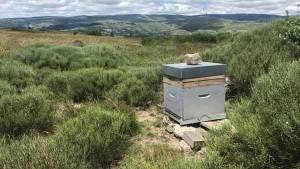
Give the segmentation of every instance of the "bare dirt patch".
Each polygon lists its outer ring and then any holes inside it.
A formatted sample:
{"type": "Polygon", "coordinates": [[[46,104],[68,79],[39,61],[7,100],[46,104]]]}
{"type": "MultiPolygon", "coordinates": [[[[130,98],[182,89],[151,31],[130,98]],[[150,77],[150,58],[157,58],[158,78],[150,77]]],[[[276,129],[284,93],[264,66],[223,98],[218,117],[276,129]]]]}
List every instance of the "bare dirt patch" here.
{"type": "Polygon", "coordinates": [[[143,148],[148,148],[155,145],[165,145],[172,149],[182,151],[186,154],[190,154],[194,152],[185,144],[182,141],[166,131],[165,127],[163,125],[163,117],[165,116],[161,107],[157,106],[153,106],[149,108],[149,109],[141,111],[137,111],[136,113],[137,119],[141,126],[141,134],[137,136],[136,141],[136,143],[140,145],[143,148]]]}

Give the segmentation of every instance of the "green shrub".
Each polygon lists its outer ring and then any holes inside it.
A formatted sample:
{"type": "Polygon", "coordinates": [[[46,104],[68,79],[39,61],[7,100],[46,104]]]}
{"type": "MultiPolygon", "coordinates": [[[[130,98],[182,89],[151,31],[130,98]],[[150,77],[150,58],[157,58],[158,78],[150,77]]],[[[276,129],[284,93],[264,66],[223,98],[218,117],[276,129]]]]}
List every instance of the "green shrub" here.
{"type": "Polygon", "coordinates": [[[25,49],[16,54],[13,58],[22,62],[29,65],[33,65],[35,67],[40,69],[43,68],[57,69],[62,70],[66,70],[70,69],[70,63],[72,59],[77,59],[84,56],[83,55],[81,49],[82,48],[71,46],[62,46],[58,47],[54,46],[50,48],[49,47],[39,46],[38,47],[34,46],[33,47],[25,49]]]}
{"type": "Polygon", "coordinates": [[[66,74],[69,78],[69,82],[71,90],[71,98],[75,101],[81,101],[95,99],[100,99],[104,96],[105,92],[109,91],[113,86],[119,83],[119,80],[122,74],[120,71],[114,70],[105,70],[97,68],[93,68],[89,69],[83,69],[76,71],[68,73],[66,74]]]}
{"type": "Polygon", "coordinates": [[[68,98],[70,96],[71,90],[71,86],[69,82],[69,77],[65,74],[67,73],[54,73],[48,77],[45,84],[51,91],[59,97],[68,98]]]}
{"type": "Polygon", "coordinates": [[[278,63],[295,59],[295,53],[293,48],[287,43],[279,37],[279,33],[283,28],[281,21],[266,26],[257,30],[250,32],[243,33],[239,35],[231,42],[225,43],[204,53],[204,59],[208,61],[219,62],[228,64],[228,73],[231,81],[230,90],[230,96],[241,95],[250,95],[252,85],[256,79],[263,74],[269,72],[270,68],[278,63]]]}
{"type": "Polygon", "coordinates": [[[124,60],[121,54],[120,50],[116,50],[114,47],[107,45],[90,45],[82,47],[68,46],[57,46],[37,45],[22,50],[16,54],[11,58],[22,62],[26,64],[31,65],[38,69],[47,68],[58,70],[75,70],[83,68],[97,67],[110,68],[116,68],[123,63],[124,60]]]}
{"type": "Polygon", "coordinates": [[[5,95],[10,95],[16,93],[16,89],[12,86],[6,81],[4,81],[0,80],[0,98],[5,95]]]}
{"type": "Polygon", "coordinates": [[[81,40],[75,40],[70,44],[76,47],[84,47],[85,46],[85,42],[81,40]]]}
{"type": "Polygon", "coordinates": [[[126,156],[121,165],[121,168],[126,169],[201,169],[202,167],[202,161],[196,158],[197,157],[192,157],[186,158],[183,152],[181,151],[176,150],[167,146],[168,145],[148,145],[142,149],[139,147],[134,147],[130,150],[128,155],[126,156]]]}
{"type": "Polygon", "coordinates": [[[286,22],[286,26],[284,30],[281,33],[281,37],[286,40],[287,40],[292,43],[296,45],[300,45],[300,18],[298,17],[289,17],[286,22]]]}
{"type": "Polygon", "coordinates": [[[0,115],[0,132],[6,135],[6,134],[14,136],[18,136],[22,134],[31,130],[43,130],[41,131],[47,130],[53,125],[54,117],[54,110],[53,103],[50,101],[49,96],[46,90],[40,87],[34,87],[28,88],[24,90],[22,94],[4,95],[0,100],[0,108],[1,106],[0,115]]]}
{"type": "Polygon", "coordinates": [[[35,77],[36,84],[41,85],[41,84],[45,84],[49,78],[49,76],[54,75],[52,74],[61,73],[53,69],[47,68],[41,68],[43,69],[39,69],[37,72],[36,79],[35,77]]]}
{"type": "MultiPolygon", "coordinates": [[[[116,68],[124,62],[124,58],[121,54],[121,50],[120,49],[118,50],[114,47],[107,45],[88,45],[90,46],[86,46],[82,49],[85,54],[85,57],[80,61],[88,65],[89,63],[98,67],[109,68],[116,68]]],[[[88,66],[91,67],[93,66],[88,66]]]]}
{"type": "Polygon", "coordinates": [[[141,41],[141,44],[145,46],[153,45],[157,45],[164,44],[172,42],[183,43],[189,42],[194,43],[214,43],[219,42],[218,40],[222,41],[229,38],[230,36],[229,34],[223,33],[225,34],[218,33],[202,32],[198,32],[200,33],[196,33],[189,35],[185,35],[167,36],[151,36],[143,37],[141,41]]]}
{"type": "Polygon", "coordinates": [[[5,60],[1,62],[0,67],[0,78],[7,81],[12,85],[15,86],[18,91],[23,89],[30,85],[34,84],[36,75],[36,73],[32,68],[28,66],[23,64],[16,61],[11,61],[5,60]]]}
{"type": "Polygon", "coordinates": [[[56,139],[58,143],[64,146],[69,147],[74,147],[81,155],[80,160],[86,160],[90,163],[101,168],[105,168],[109,167],[114,160],[120,158],[123,151],[127,148],[129,141],[129,137],[134,134],[134,130],[130,128],[132,126],[130,118],[127,114],[115,111],[108,111],[99,106],[89,108],[83,115],[77,118],[71,120],[67,122],[59,129],[57,138],[56,139]]]}
{"type": "Polygon", "coordinates": [[[81,116],[69,119],[66,123],[59,127],[57,134],[50,137],[26,136],[19,140],[11,140],[8,142],[1,140],[0,152],[0,168],[15,169],[62,169],[72,169],[77,168],[81,169],[100,168],[110,168],[111,163],[115,160],[119,159],[128,145],[130,136],[134,135],[136,128],[132,127],[137,125],[133,115],[117,111],[104,110],[101,106],[93,106],[88,109],[81,112],[81,116]]]}
{"type": "Polygon", "coordinates": [[[296,166],[300,163],[299,157],[300,151],[300,106],[299,102],[300,96],[300,91],[298,90],[300,86],[300,62],[282,63],[273,68],[270,73],[259,78],[256,82],[253,88],[253,95],[248,99],[238,103],[230,114],[230,118],[237,132],[233,132],[228,126],[224,131],[218,131],[213,135],[208,143],[209,151],[216,152],[217,156],[215,156],[216,160],[222,160],[222,166],[227,167],[233,166],[247,168],[292,168],[296,166]]]}
{"type": "Polygon", "coordinates": [[[103,30],[99,29],[89,29],[88,31],[87,29],[85,33],[88,35],[102,36],[103,34],[103,30]]]}
{"type": "MultiPolygon", "coordinates": [[[[207,152],[208,152],[205,156],[203,163],[205,167],[203,167],[208,169],[215,168],[215,169],[222,168],[229,169],[234,168],[248,169],[265,168],[270,168],[270,160],[265,148],[258,142],[251,140],[243,139],[245,138],[239,134],[244,134],[239,131],[239,133],[234,133],[230,125],[224,125],[223,128],[216,131],[211,132],[209,138],[206,142],[207,146],[207,152]]],[[[258,126],[250,126],[252,120],[246,119],[247,123],[246,127],[253,129],[258,126]]],[[[248,135],[254,135],[258,133],[249,133],[254,131],[248,131],[247,132],[248,135]]],[[[258,135],[255,136],[260,139],[258,135]]]]}
{"type": "Polygon", "coordinates": [[[175,40],[181,43],[190,42],[199,42],[212,43],[216,43],[217,41],[217,35],[216,33],[200,32],[201,33],[197,33],[190,35],[185,35],[177,36],[176,35],[175,40]]]}
{"type": "Polygon", "coordinates": [[[34,45],[29,45],[28,48],[43,48],[48,49],[54,46],[54,45],[47,43],[43,42],[39,42],[37,43],[32,44],[34,45]]]}
{"type": "Polygon", "coordinates": [[[133,69],[123,74],[123,76],[120,83],[111,90],[109,95],[114,99],[120,102],[124,101],[126,103],[132,106],[145,106],[149,105],[150,102],[153,102],[156,97],[157,93],[161,87],[160,86],[160,80],[161,82],[160,73],[160,69],[156,68],[136,68],[138,69],[133,69]]]}
{"type": "Polygon", "coordinates": [[[72,169],[76,168],[81,169],[89,169],[92,167],[84,161],[78,158],[80,154],[72,147],[61,146],[56,144],[53,140],[48,138],[44,139],[40,137],[32,137],[26,136],[20,140],[9,143],[2,143],[3,146],[0,147],[0,168],[11,169],[72,169]]]}
{"type": "Polygon", "coordinates": [[[131,76],[135,77],[143,82],[154,91],[158,91],[160,90],[161,80],[162,79],[161,70],[160,66],[153,66],[151,67],[141,68],[131,69],[131,70],[127,72],[126,77],[123,78],[125,78],[129,76],[131,76]]]}
{"type": "Polygon", "coordinates": [[[300,106],[299,102],[300,98],[300,93],[299,89],[300,85],[300,62],[295,62],[291,64],[282,64],[274,68],[269,75],[265,75],[258,80],[254,88],[252,101],[254,112],[260,120],[261,135],[264,137],[263,142],[268,149],[270,154],[274,158],[274,162],[279,164],[290,165],[296,163],[300,163],[300,106]]]}
{"type": "Polygon", "coordinates": [[[132,106],[143,106],[147,105],[147,102],[151,101],[151,95],[153,91],[151,91],[149,87],[144,84],[141,80],[137,80],[139,79],[132,77],[134,78],[129,78],[125,81],[124,81],[117,86],[111,90],[111,95],[119,101],[124,101],[128,104],[132,106]]]}
{"type": "Polygon", "coordinates": [[[217,36],[216,39],[216,40],[218,43],[225,42],[229,40],[232,40],[235,35],[234,33],[228,32],[218,32],[216,36],[217,36]]]}
{"type": "Polygon", "coordinates": [[[88,69],[82,69],[75,71],[71,71],[60,73],[55,73],[49,76],[46,81],[45,85],[55,94],[60,97],[68,98],[68,97],[77,102],[82,101],[93,100],[97,100],[102,98],[106,92],[107,92],[116,85],[118,84],[122,75],[122,72],[115,70],[105,70],[97,68],[90,68],[88,69]]]}
{"type": "Polygon", "coordinates": [[[169,40],[170,42],[170,38],[162,36],[150,36],[146,37],[143,37],[141,41],[141,44],[145,46],[150,45],[156,45],[168,42],[169,40]]]}

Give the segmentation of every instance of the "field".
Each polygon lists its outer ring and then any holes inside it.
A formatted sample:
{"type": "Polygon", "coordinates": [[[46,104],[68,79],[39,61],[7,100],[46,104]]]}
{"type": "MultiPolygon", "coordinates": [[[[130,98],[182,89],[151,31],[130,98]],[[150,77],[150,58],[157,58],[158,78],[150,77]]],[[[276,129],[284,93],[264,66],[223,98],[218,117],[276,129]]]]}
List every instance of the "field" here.
{"type": "Polygon", "coordinates": [[[97,43],[103,43],[119,45],[120,44],[130,47],[134,47],[139,45],[139,41],[138,40],[122,38],[102,37],[83,35],[77,35],[75,36],[71,33],[62,33],[58,32],[46,33],[36,33],[24,32],[12,31],[0,29],[0,35],[1,39],[0,44],[0,57],[9,56],[11,53],[16,51],[16,50],[36,43],[43,42],[60,45],[65,44],[70,44],[77,40],[80,41],[90,44],[97,43]]]}
{"type": "Polygon", "coordinates": [[[2,106],[0,131],[3,143],[1,148],[0,163],[1,168],[73,168],[78,165],[87,168],[100,166],[105,168],[111,166],[115,160],[121,158],[128,144],[132,144],[130,138],[146,128],[141,126],[136,120],[136,115],[132,107],[146,108],[156,104],[161,104],[161,85],[160,64],[178,62],[183,60],[183,54],[190,52],[201,52],[214,44],[202,43],[188,43],[182,44],[168,43],[163,46],[157,45],[142,46],[141,39],[131,39],[119,37],[103,37],[80,35],[74,35],[70,33],[36,33],[1,30],[0,34],[1,40],[1,102],[2,106]],[[78,133],[78,141],[74,138],[78,133]],[[24,158],[29,155],[29,159],[24,158]]]}
{"type": "Polygon", "coordinates": [[[54,32],[37,33],[0,30],[0,135],[1,139],[0,154],[0,168],[11,169],[32,169],[63,168],[67,169],[118,168],[132,169],[143,168],[147,169],[196,168],[206,169],[231,168],[241,169],[270,168],[299,168],[300,138],[300,94],[298,90],[300,86],[299,44],[298,29],[300,23],[298,17],[278,21],[248,32],[233,34],[202,34],[168,37],[132,38],[78,35],[54,32]],[[231,81],[227,95],[229,105],[227,112],[232,123],[210,133],[206,145],[207,151],[204,155],[192,153],[188,154],[177,148],[176,138],[168,137],[162,126],[162,84],[161,65],[167,63],[175,63],[184,61],[184,54],[200,52],[205,61],[219,62],[228,64],[228,76],[231,81]]]}
{"type": "Polygon", "coordinates": [[[119,35],[129,37],[175,35],[186,35],[197,32],[206,31],[212,31],[214,32],[227,27],[229,24],[234,27],[234,31],[245,30],[249,30],[248,27],[242,25],[247,25],[251,28],[275,20],[283,18],[283,16],[258,14],[252,14],[204,15],[193,16],[175,15],[143,15],[136,14],[132,15],[94,16],[55,17],[51,17],[17,18],[0,19],[0,28],[3,28],[17,30],[25,30],[35,32],[40,32],[49,30],[56,31],[67,31],[77,33],[82,33],[103,36],[110,36],[119,35]]]}

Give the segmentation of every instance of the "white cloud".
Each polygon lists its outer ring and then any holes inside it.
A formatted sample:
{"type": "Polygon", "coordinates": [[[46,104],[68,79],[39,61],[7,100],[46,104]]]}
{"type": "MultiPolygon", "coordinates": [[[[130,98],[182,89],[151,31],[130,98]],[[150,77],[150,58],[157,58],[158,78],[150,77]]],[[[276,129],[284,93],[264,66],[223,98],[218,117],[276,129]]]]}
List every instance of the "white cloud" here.
{"type": "Polygon", "coordinates": [[[206,13],[257,13],[276,14],[283,15],[287,9],[293,14],[296,14],[297,9],[296,5],[299,0],[0,0],[0,18],[15,17],[49,16],[64,16],[87,15],[100,15],[123,14],[181,14],[194,15],[206,13]]]}

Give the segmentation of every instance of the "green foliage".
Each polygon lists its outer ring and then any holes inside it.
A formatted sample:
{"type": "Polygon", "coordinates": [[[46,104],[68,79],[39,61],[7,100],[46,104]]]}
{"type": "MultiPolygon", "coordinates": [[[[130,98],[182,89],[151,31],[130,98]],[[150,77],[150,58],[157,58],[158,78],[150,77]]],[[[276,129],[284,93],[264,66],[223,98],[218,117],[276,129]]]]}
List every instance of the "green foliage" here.
{"type": "MultiPolygon", "coordinates": [[[[206,143],[208,150],[208,154],[205,155],[204,164],[206,167],[204,168],[224,168],[228,169],[235,168],[251,169],[258,168],[270,168],[269,157],[264,147],[260,144],[252,140],[248,140],[243,138],[239,133],[234,133],[233,129],[231,128],[230,124],[226,124],[222,129],[210,133],[210,136],[206,143]]],[[[252,126],[245,126],[249,128],[255,129],[256,125],[252,126]]],[[[247,135],[254,135],[257,133],[250,133],[249,129],[247,135]]],[[[250,121],[253,122],[251,118],[251,120],[244,120],[248,122],[250,121]]]]}
{"type": "Polygon", "coordinates": [[[121,168],[126,169],[180,169],[195,169],[202,168],[202,161],[194,157],[189,158],[185,158],[183,152],[176,150],[173,149],[165,145],[149,145],[148,149],[142,150],[138,147],[134,147],[129,151],[129,155],[125,158],[122,164],[121,168]]]}
{"type": "Polygon", "coordinates": [[[13,169],[75,169],[73,168],[80,169],[89,169],[92,167],[84,161],[78,158],[81,155],[72,147],[67,147],[63,145],[56,144],[53,139],[44,139],[40,137],[32,137],[26,136],[18,141],[14,141],[11,143],[1,143],[4,145],[0,147],[0,168],[13,169]]]}
{"type": "Polygon", "coordinates": [[[85,33],[89,35],[101,36],[104,34],[101,32],[104,32],[100,29],[90,29],[92,30],[87,30],[85,33]]]}
{"type": "Polygon", "coordinates": [[[116,68],[124,62],[124,58],[121,54],[122,49],[117,50],[117,49],[111,46],[107,45],[90,45],[83,48],[83,52],[85,53],[85,57],[78,61],[84,63],[88,65],[90,64],[90,66],[86,66],[86,67],[90,67],[95,66],[107,68],[116,68]]]}
{"type": "Polygon", "coordinates": [[[141,41],[141,44],[145,46],[148,45],[153,45],[165,43],[171,40],[170,39],[170,38],[163,36],[146,36],[148,37],[143,37],[141,41]]]}
{"type": "Polygon", "coordinates": [[[71,43],[73,46],[81,47],[84,47],[85,45],[86,44],[82,41],[80,40],[76,40],[71,43]]]}
{"type": "Polygon", "coordinates": [[[118,101],[124,101],[130,105],[135,106],[145,106],[151,97],[151,92],[149,87],[145,85],[142,81],[137,79],[138,78],[130,77],[132,78],[128,78],[117,86],[116,88],[112,89],[112,90],[113,95],[116,95],[118,101]]]}
{"type": "Polygon", "coordinates": [[[23,89],[30,85],[34,84],[36,75],[36,72],[29,66],[23,64],[19,62],[15,61],[2,60],[2,61],[0,64],[0,79],[2,79],[8,81],[11,85],[15,86],[18,91],[23,89]]]}
{"type": "Polygon", "coordinates": [[[296,45],[300,45],[300,18],[298,17],[288,17],[287,22],[286,20],[286,25],[285,29],[281,32],[281,37],[286,40],[287,40],[292,43],[296,45]]]}
{"type": "MultiPolygon", "coordinates": [[[[122,168],[168,169],[175,168],[206,168],[213,169],[226,168],[230,169],[255,168],[291,168],[299,164],[300,144],[299,103],[300,97],[299,90],[299,62],[288,64],[279,64],[285,61],[295,60],[300,54],[290,42],[298,39],[292,38],[288,41],[279,36],[286,28],[282,25],[287,25],[283,20],[255,31],[241,34],[236,37],[229,33],[203,33],[186,36],[158,37],[146,39],[143,43],[149,46],[139,46],[134,43],[125,47],[119,47],[107,45],[85,45],[81,43],[70,46],[59,46],[44,44],[36,44],[22,50],[8,59],[3,59],[0,63],[0,134],[7,136],[7,142],[0,140],[0,168],[34,168],[64,168],[68,169],[75,168],[83,169],[92,168],[110,168],[113,162],[121,159],[129,144],[129,140],[138,128],[134,114],[129,106],[147,106],[158,100],[161,89],[161,75],[160,68],[163,63],[181,62],[183,58],[178,56],[197,49],[199,44],[194,42],[227,42],[205,53],[204,59],[228,64],[231,81],[231,94],[249,95],[249,99],[244,99],[235,105],[229,116],[235,129],[228,125],[221,129],[212,132],[207,143],[208,152],[203,161],[193,157],[187,159],[182,152],[175,151],[166,147],[157,147],[130,152],[122,164],[122,168]],[[15,136],[19,136],[34,131],[50,131],[55,121],[57,128],[56,132],[42,138],[34,136],[26,136],[20,140],[15,140],[15,136]],[[54,114],[54,101],[61,98],[68,103],[61,103],[54,114]],[[93,100],[99,101],[96,106],[92,103],[81,103],[93,100]],[[182,46],[185,41],[189,46],[190,50],[182,46]],[[262,75],[270,71],[274,67],[269,75],[262,75]],[[82,102],[76,104],[71,101],[82,102]]],[[[153,124],[157,127],[161,126],[159,120],[153,124]]],[[[146,134],[154,136],[148,130],[146,134]]]]}
{"type": "Polygon", "coordinates": [[[175,40],[181,43],[190,42],[199,42],[212,43],[216,43],[217,41],[217,35],[216,33],[200,32],[201,33],[196,33],[191,35],[187,35],[177,36],[176,35],[175,40]]]}
{"type": "MultiPolygon", "coordinates": [[[[122,72],[115,70],[105,70],[97,68],[91,68],[89,69],[82,69],[77,71],[71,72],[69,72],[65,75],[68,77],[68,81],[71,91],[70,95],[73,100],[76,101],[80,101],[96,99],[101,99],[107,91],[113,87],[114,85],[118,84],[120,78],[122,74],[122,72]]],[[[66,80],[65,76],[61,76],[62,80],[66,80]]]]}
{"type": "Polygon", "coordinates": [[[91,45],[82,47],[68,46],[48,46],[44,44],[42,45],[36,45],[25,49],[14,55],[12,59],[18,60],[24,63],[32,66],[39,69],[43,68],[47,68],[59,70],[71,70],[83,68],[97,67],[110,68],[115,68],[122,63],[122,59],[120,51],[118,51],[114,48],[108,45],[91,45]]]}
{"type": "Polygon", "coordinates": [[[120,101],[118,102],[123,101],[132,106],[145,106],[149,105],[149,103],[153,102],[156,96],[156,94],[160,88],[160,69],[156,68],[140,68],[136,69],[133,69],[123,74],[123,77],[121,78],[121,82],[110,91],[109,97],[111,97],[115,100],[120,101]]]}
{"type": "Polygon", "coordinates": [[[8,95],[16,93],[16,89],[12,86],[6,81],[4,81],[0,80],[0,98],[4,96],[4,95],[8,95]]]}
{"type": "Polygon", "coordinates": [[[4,95],[0,100],[0,108],[1,106],[0,115],[0,130],[1,134],[8,135],[18,136],[31,130],[43,130],[41,131],[47,130],[53,125],[54,119],[54,111],[53,102],[49,98],[48,92],[44,88],[38,87],[30,87],[32,88],[27,88],[20,94],[4,95]]]}
{"type": "Polygon", "coordinates": [[[133,122],[128,115],[120,112],[114,111],[108,111],[103,109],[102,107],[96,106],[88,109],[85,114],[77,118],[72,119],[64,124],[60,129],[57,138],[58,143],[68,147],[74,147],[78,153],[79,151],[81,155],[80,160],[86,160],[95,166],[100,166],[98,167],[103,168],[109,167],[113,160],[118,159],[122,153],[127,147],[129,142],[129,136],[135,133],[131,128],[132,124],[129,123],[133,122]]]}
{"type": "Polygon", "coordinates": [[[53,51],[42,47],[43,48],[32,48],[26,49],[20,53],[15,56],[15,59],[19,60],[24,63],[30,65],[32,65],[38,68],[49,67],[47,68],[56,69],[64,69],[66,68],[68,63],[67,58],[65,58],[61,55],[58,54],[53,51]]]}
{"type": "Polygon", "coordinates": [[[153,101],[160,87],[161,76],[160,69],[163,59],[171,60],[169,56],[174,53],[173,49],[164,49],[165,56],[158,56],[162,57],[156,60],[152,57],[158,57],[157,53],[152,53],[158,49],[139,49],[133,52],[125,48],[118,47],[114,47],[107,45],[88,45],[83,47],[65,46],[54,46],[43,44],[38,44],[25,49],[14,55],[12,60],[18,60],[39,70],[35,78],[35,83],[46,85],[52,92],[56,94],[57,98],[70,98],[77,102],[82,101],[102,99],[105,93],[110,93],[108,96],[119,102],[125,102],[133,106],[146,106],[153,101]],[[142,68],[142,67],[151,65],[151,68],[142,68]]]}
{"type": "Polygon", "coordinates": [[[260,120],[260,127],[264,145],[269,148],[269,152],[274,159],[274,162],[283,165],[290,165],[296,162],[300,162],[300,123],[300,91],[298,90],[300,86],[300,62],[295,62],[291,64],[285,64],[279,65],[272,70],[270,74],[262,77],[258,80],[254,88],[253,97],[252,101],[254,112],[260,120]],[[281,149],[284,145],[285,149],[281,149]]]}
{"type": "Polygon", "coordinates": [[[49,75],[46,81],[46,85],[50,90],[51,91],[55,94],[60,97],[67,98],[70,96],[71,92],[71,87],[69,82],[69,78],[66,74],[62,73],[54,73],[50,75],[49,75]]]}
{"type": "Polygon", "coordinates": [[[166,36],[151,36],[143,37],[141,43],[143,45],[157,45],[170,42],[184,43],[188,42],[193,43],[215,43],[223,41],[226,39],[228,39],[230,37],[230,33],[218,33],[202,32],[198,32],[200,33],[195,33],[190,35],[186,35],[166,36]]]}
{"type": "MultiPolygon", "coordinates": [[[[122,153],[127,147],[129,143],[129,138],[136,132],[136,123],[133,112],[127,111],[121,112],[100,106],[91,106],[87,109],[80,109],[80,116],[71,118],[61,126],[59,126],[57,133],[51,137],[25,136],[19,140],[14,140],[4,141],[5,139],[1,140],[0,152],[0,168],[15,169],[62,169],[72,169],[77,168],[81,169],[102,168],[110,168],[111,163],[115,160],[120,158],[122,153]]],[[[122,111],[126,109],[120,108],[122,111]]]]}
{"type": "Polygon", "coordinates": [[[249,95],[251,92],[251,87],[256,78],[269,71],[272,66],[280,62],[292,60],[296,57],[297,53],[294,52],[295,49],[293,48],[279,37],[279,32],[283,29],[282,22],[276,22],[259,29],[252,32],[247,32],[239,35],[231,42],[225,43],[204,53],[204,60],[223,63],[228,63],[228,73],[232,82],[230,86],[230,96],[239,95],[249,95]]]}
{"type": "Polygon", "coordinates": [[[248,99],[238,103],[230,114],[230,118],[234,126],[236,131],[234,131],[228,126],[222,130],[214,132],[208,143],[209,151],[216,153],[215,160],[221,160],[221,168],[228,168],[233,167],[254,169],[255,168],[293,168],[300,162],[299,158],[300,148],[300,104],[299,106],[300,94],[299,90],[300,84],[299,78],[300,70],[300,62],[282,63],[273,68],[270,73],[259,78],[256,82],[253,88],[253,95],[248,99]]]}
{"type": "Polygon", "coordinates": [[[230,32],[226,32],[220,31],[222,32],[218,32],[216,36],[216,40],[218,43],[225,42],[229,40],[232,40],[235,36],[235,34],[230,32]]]}

